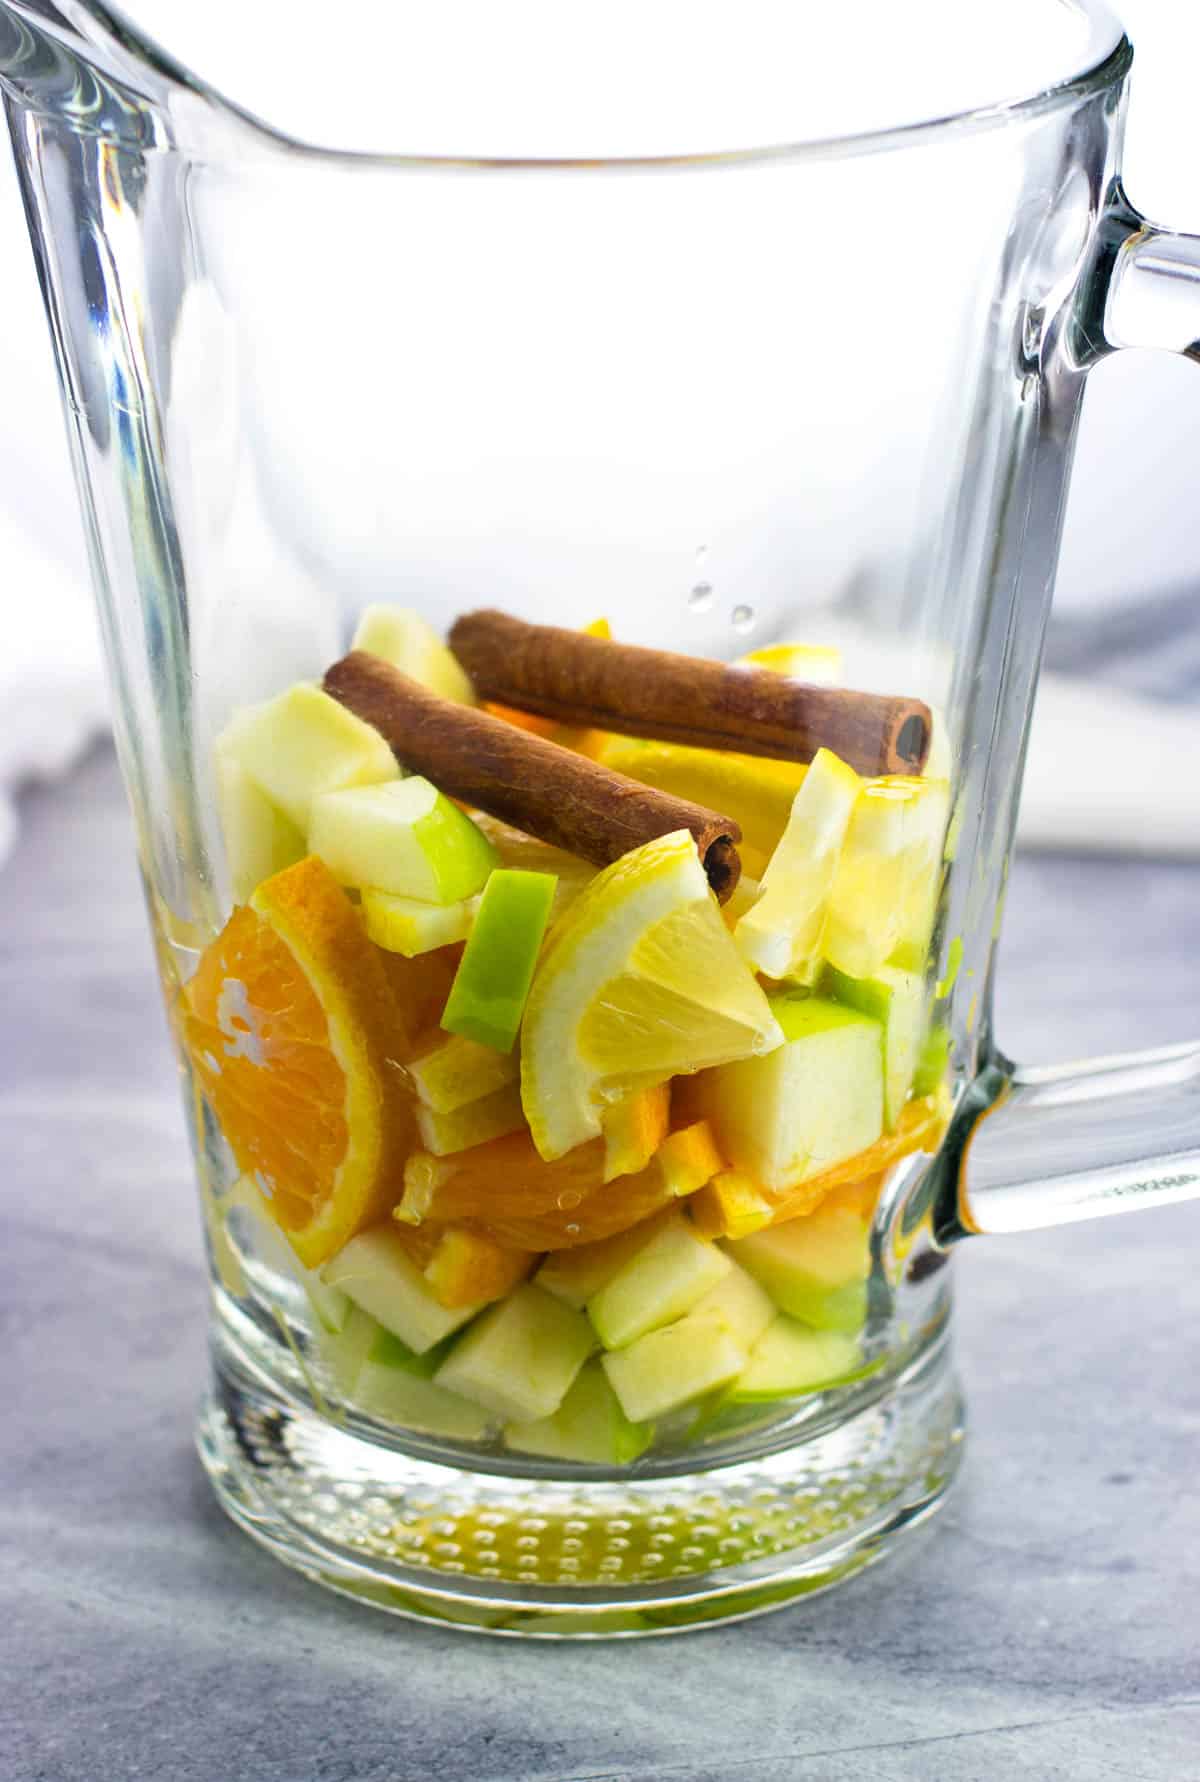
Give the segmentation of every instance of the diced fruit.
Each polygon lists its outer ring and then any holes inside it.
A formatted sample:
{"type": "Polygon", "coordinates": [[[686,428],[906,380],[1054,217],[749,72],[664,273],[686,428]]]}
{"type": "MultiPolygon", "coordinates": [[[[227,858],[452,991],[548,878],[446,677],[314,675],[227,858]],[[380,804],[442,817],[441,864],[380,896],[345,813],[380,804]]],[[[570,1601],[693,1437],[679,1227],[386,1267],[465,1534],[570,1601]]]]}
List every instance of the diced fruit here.
{"type": "Polygon", "coordinates": [[[689,1212],[698,1230],[707,1237],[741,1237],[772,1222],[778,1206],[750,1178],[735,1171],[722,1171],[713,1177],[691,1200],[689,1212]]]}
{"type": "Polygon", "coordinates": [[[550,874],[558,880],[555,896],[554,919],[562,914],[566,904],[588,883],[597,876],[597,867],[576,856],[528,835],[485,812],[472,811],[472,818],[493,845],[501,867],[550,874]]]}
{"type": "Polygon", "coordinates": [[[764,669],[817,686],[834,687],[844,685],[844,665],[841,651],[835,647],[782,643],[759,648],[737,659],[738,665],[764,669]]]}
{"type": "Polygon", "coordinates": [[[644,1170],[667,1136],[670,1110],[670,1086],[666,1082],[633,1092],[604,1111],[602,1121],[605,1150],[605,1182],[644,1170]]]}
{"type": "Polygon", "coordinates": [[[426,1037],[437,1025],[459,962],[460,949],[449,945],[412,958],[380,950],[378,956],[410,1040],[401,1055],[406,1059],[428,1046],[426,1037]]]}
{"type": "Polygon", "coordinates": [[[658,1148],[654,1160],[670,1193],[678,1199],[697,1193],[715,1175],[722,1170],[724,1162],[707,1121],[700,1120],[669,1135],[658,1148]]]}
{"type": "Polygon", "coordinates": [[[794,798],[808,770],[804,765],[670,743],[652,742],[612,735],[597,755],[603,764],[639,782],[672,793],[734,818],[743,830],[743,870],[757,874],[774,851],[787,826],[794,798]]]}
{"type": "Polygon", "coordinates": [[[741,953],[754,968],[775,979],[812,976],[826,918],[826,904],[835,881],[840,854],[862,782],[850,767],[825,748],[815,757],[794,801],[786,829],[762,876],[762,894],[738,924],[734,935],[741,953]]]}
{"type": "Polygon", "coordinates": [[[751,1352],[747,1366],[730,1387],[728,1398],[733,1403],[765,1401],[823,1389],[842,1383],[858,1369],[859,1351],[857,1340],[839,1331],[816,1330],[782,1315],[769,1325],[751,1352]]]}
{"type": "Polygon", "coordinates": [[[477,702],[471,682],[454,655],[425,619],[414,611],[397,606],[378,604],[365,608],[350,647],[382,657],[410,678],[444,698],[460,703],[473,704],[477,702]]]}
{"type": "Polygon", "coordinates": [[[404,1027],[377,951],[366,938],[356,910],[319,859],[309,858],[264,882],[206,950],[182,997],[182,1034],[193,1068],[241,1170],[251,1175],[303,1265],[312,1269],[327,1259],[361,1227],[385,1215],[413,1131],[406,1098],[393,1083],[389,1060],[404,1027]]]}
{"type": "Polygon", "coordinates": [[[537,1273],[536,1280],[539,1286],[580,1311],[605,1286],[632,1257],[638,1253],[674,1214],[666,1207],[648,1220],[608,1238],[548,1255],[537,1273]]]}
{"type": "Polygon", "coordinates": [[[622,1466],[630,1464],[642,1454],[653,1439],[653,1427],[631,1423],[625,1415],[598,1360],[586,1363],[553,1416],[533,1422],[510,1422],[503,1431],[505,1445],[514,1450],[582,1464],[622,1466]]]}
{"type": "Polygon", "coordinates": [[[775,1196],[874,1144],[883,1127],[882,1035],[877,1021],[825,999],[792,992],[773,996],[770,1006],[785,1036],[785,1043],[766,1057],[737,1062],[706,1073],[689,1091],[690,1108],[708,1118],[719,1147],[735,1169],[775,1196]]]}
{"type": "Polygon", "coordinates": [[[763,1230],[726,1245],[731,1256],[758,1281],[781,1311],[816,1328],[859,1329],[865,1316],[865,1285],[870,1269],[870,1223],[852,1197],[831,1195],[809,1216],[763,1230]]]}
{"type": "Polygon", "coordinates": [[[741,960],[710,891],[690,833],[681,830],[635,849],[601,872],[552,931],[529,997],[522,1034],[522,1089],[526,1114],[538,1150],[552,1160],[601,1133],[601,1109],[631,1089],[731,1059],[769,1052],[781,1038],[762,991],[741,960]]]}
{"type": "Polygon", "coordinates": [[[414,957],[466,940],[470,935],[481,899],[475,896],[444,905],[435,904],[365,888],[362,895],[362,909],[368,937],[379,946],[398,955],[414,957]]]}
{"type": "Polygon", "coordinates": [[[304,1290],[318,1325],[333,1334],[340,1332],[348,1321],[353,1307],[347,1296],[327,1284],[317,1271],[305,1268],[271,1217],[269,1206],[251,1176],[242,1175],[221,1202],[227,1225],[234,1220],[233,1242],[238,1261],[251,1270],[256,1263],[291,1278],[304,1290]],[[248,1230],[249,1246],[243,1235],[248,1230]]]}
{"type": "Polygon", "coordinates": [[[506,1054],[516,1042],[554,894],[555,880],[548,874],[501,868],[491,873],[442,1018],[442,1027],[506,1054]]]}
{"type": "Polygon", "coordinates": [[[439,1113],[451,1113],[469,1103],[475,1102],[518,1080],[519,1068],[515,1059],[463,1036],[438,1033],[407,1064],[405,1073],[419,1099],[429,1108],[439,1113]]]}
{"type": "Polygon", "coordinates": [[[325,1332],[319,1336],[318,1351],[338,1392],[344,1399],[352,1396],[367,1356],[380,1333],[380,1327],[370,1315],[352,1304],[346,1323],[340,1332],[325,1332]]]}
{"type": "Polygon", "coordinates": [[[884,1052],[884,1117],[887,1130],[894,1129],[913,1085],[925,1025],[926,1009],[925,982],[923,976],[883,965],[872,979],[854,979],[830,966],[823,987],[827,994],[846,1006],[854,1008],[881,1023],[884,1052]]]}
{"type": "Polygon", "coordinates": [[[246,903],[260,882],[302,859],[307,850],[302,833],[249,776],[230,748],[218,741],[214,756],[219,819],[235,902],[246,903]]]}
{"type": "Polygon", "coordinates": [[[352,1300],[411,1349],[421,1354],[465,1323],[479,1310],[478,1304],[452,1308],[444,1307],[407,1253],[401,1237],[388,1225],[361,1232],[325,1267],[325,1281],[342,1289],[352,1300]]]}
{"type": "Polygon", "coordinates": [[[903,1157],[918,1150],[934,1151],[942,1138],[948,1118],[947,1100],[943,1093],[907,1103],[893,1132],[882,1136],[873,1145],[812,1177],[777,1199],[774,1223],[778,1224],[808,1214],[833,1190],[863,1193],[872,1205],[878,1197],[879,1187],[886,1172],[903,1157]]]}
{"type": "Polygon", "coordinates": [[[749,1356],[722,1318],[692,1314],[662,1328],[653,1330],[627,1347],[604,1355],[600,1361],[626,1416],[635,1423],[651,1421],[727,1383],[743,1371],[749,1356]]]}
{"type": "Polygon", "coordinates": [[[919,1056],[912,1086],[913,1094],[920,1097],[932,1094],[944,1081],[949,1067],[952,1039],[948,1026],[939,1022],[929,1030],[919,1056]]]}
{"type": "Polygon", "coordinates": [[[523,1284],[481,1316],[457,1344],[435,1377],[438,1384],[467,1398],[508,1421],[529,1422],[549,1417],[556,1411],[594,1345],[588,1319],[533,1285],[523,1284]]]}
{"type": "Polygon", "coordinates": [[[750,1352],[776,1316],[775,1306],[760,1284],[743,1269],[736,1265],[693,1306],[690,1315],[698,1320],[707,1317],[722,1322],[743,1348],[750,1352]]]}
{"type": "Polygon", "coordinates": [[[650,1239],[588,1302],[587,1313],[599,1338],[607,1349],[622,1348],[654,1329],[686,1314],[729,1270],[729,1257],[698,1235],[685,1217],[679,1215],[663,1224],[650,1239]]]}
{"type": "Polygon", "coordinates": [[[354,1382],[353,1395],[356,1404],[370,1415],[415,1431],[464,1440],[478,1440],[487,1433],[491,1421],[487,1413],[475,1404],[437,1385],[430,1376],[429,1355],[417,1356],[389,1332],[380,1329],[354,1382]]]}
{"type": "Polygon", "coordinates": [[[870,978],[890,959],[916,970],[922,968],[933,924],[941,876],[942,847],[949,810],[949,787],[945,781],[904,775],[865,781],[852,817],[830,895],[821,949],[826,960],[851,977],[870,978]]]}
{"type": "Polygon", "coordinates": [[[598,1140],[549,1165],[539,1156],[528,1134],[520,1132],[441,1159],[416,1151],[404,1167],[404,1194],[395,1215],[408,1223],[478,1221],[514,1247],[547,1250],[587,1243],[638,1223],[672,1199],[655,1163],[639,1175],[603,1183],[604,1144],[598,1140]]]}
{"type": "Polygon", "coordinates": [[[228,752],[299,831],[307,832],[313,800],[320,794],[339,789],[385,783],[397,779],[400,771],[390,748],[379,733],[314,684],[299,683],[264,704],[239,713],[223,733],[218,747],[228,752]]]}
{"type": "Polygon", "coordinates": [[[480,892],[497,861],[491,845],[469,817],[425,778],[414,776],[384,786],[356,788],[323,794],[313,801],[309,830],[309,844],[342,883],[439,905],[453,904],[480,892]]]}
{"type": "Polygon", "coordinates": [[[448,1113],[440,1113],[418,1102],[415,1107],[415,1119],[421,1143],[428,1152],[440,1156],[461,1152],[524,1128],[525,1124],[519,1085],[514,1081],[477,1100],[466,1104],[448,1113]]]}
{"type": "Polygon", "coordinates": [[[447,1230],[439,1240],[424,1271],[424,1276],[440,1303],[447,1308],[474,1306],[500,1298],[528,1275],[536,1258],[532,1253],[505,1248],[483,1232],[457,1226],[447,1230]]]}

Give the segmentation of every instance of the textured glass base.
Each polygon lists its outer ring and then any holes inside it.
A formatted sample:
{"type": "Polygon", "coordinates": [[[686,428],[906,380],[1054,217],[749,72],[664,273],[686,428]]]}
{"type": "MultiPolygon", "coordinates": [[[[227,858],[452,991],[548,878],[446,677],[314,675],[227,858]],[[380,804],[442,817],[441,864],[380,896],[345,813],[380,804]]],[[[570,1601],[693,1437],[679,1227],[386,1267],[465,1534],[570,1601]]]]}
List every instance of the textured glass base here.
{"type": "Polygon", "coordinates": [[[642,1636],[756,1614],[825,1589],[892,1552],[902,1534],[937,1508],[955,1474],[961,1453],[963,1411],[945,1332],[873,1403],[783,1451],[702,1472],[604,1481],[472,1471],[407,1456],[338,1428],[271,1387],[222,1343],[198,1427],[199,1450],[220,1501],[233,1520],[286,1563],[326,1586],[392,1612],[502,1634],[547,1637],[642,1636]]]}

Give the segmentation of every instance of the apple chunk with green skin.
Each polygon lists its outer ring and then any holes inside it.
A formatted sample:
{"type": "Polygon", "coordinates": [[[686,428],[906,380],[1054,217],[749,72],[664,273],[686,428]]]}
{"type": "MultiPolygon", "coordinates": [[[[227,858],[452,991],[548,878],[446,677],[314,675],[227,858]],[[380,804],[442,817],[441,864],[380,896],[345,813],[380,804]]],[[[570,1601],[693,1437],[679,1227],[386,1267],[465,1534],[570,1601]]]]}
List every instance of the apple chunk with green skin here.
{"type": "Polygon", "coordinates": [[[808,1216],[766,1228],[738,1240],[728,1240],[724,1246],[737,1263],[756,1279],[780,1310],[816,1328],[852,1331],[861,1328],[866,1316],[866,1284],[870,1269],[870,1226],[858,1209],[832,1196],[808,1216]]]}
{"type": "Polygon", "coordinates": [[[307,832],[313,800],[325,791],[387,783],[399,778],[399,769],[391,750],[380,734],[315,685],[300,682],[264,704],[239,711],[218,740],[218,751],[234,760],[298,831],[307,832]]]}
{"type": "Polygon", "coordinates": [[[531,1284],[522,1284],[484,1313],[457,1343],[435,1377],[437,1384],[466,1398],[510,1422],[533,1422],[555,1414],[592,1349],[594,1340],[586,1318],[531,1284]]]}
{"type": "Polygon", "coordinates": [[[699,1235],[686,1217],[680,1213],[663,1224],[649,1240],[588,1302],[587,1313],[599,1339],[608,1350],[624,1347],[653,1329],[681,1317],[730,1272],[729,1257],[699,1235]]]}
{"type": "Polygon", "coordinates": [[[504,1444],[515,1451],[592,1465],[629,1465],[645,1451],[653,1439],[653,1426],[633,1423],[626,1417],[598,1360],[586,1362],[557,1411],[550,1417],[530,1422],[510,1422],[503,1431],[504,1444]]]}
{"type": "Polygon", "coordinates": [[[842,1332],[817,1330],[781,1315],[766,1328],[751,1352],[747,1366],[728,1391],[727,1403],[756,1403],[818,1390],[849,1382],[859,1371],[859,1346],[853,1337],[842,1332]]]}
{"type": "Polygon", "coordinates": [[[411,958],[468,939],[481,899],[476,896],[441,905],[403,896],[397,896],[371,888],[363,888],[361,908],[368,937],[382,949],[411,958]]]}
{"type": "Polygon", "coordinates": [[[507,1054],[514,1047],[554,898],[556,883],[554,875],[511,869],[497,869],[490,875],[441,1019],[441,1028],[507,1054]]]}
{"type": "Polygon", "coordinates": [[[329,793],[314,800],[309,830],[309,849],[321,858],[341,883],[446,906],[479,893],[497,860],[494,849],[468,816],[426,779],[414,776],[385,785],[329,793]]]}
{"type": "Polygon", "coordinates": [[[883,965],[873,977],[865,979],[850,978],[833,966],[827,968],[823,987],[833,999],[878,1021],[883,1035],[885,1124],[892,1131],[913,1086],[926,1023],[926,995],[924,978],[918,974],[883,965]]]}
{"type": "Polygon", "coordinates": [[[869,1017],[821,997],[786,991],[768,999],[786,1042],[768,1055],[744,1060],[701,1073],[689,1087],[689,1110],[708,1119],[720,1150],[734,1170],[750,1177],[772,1193],[786,1190],[872,1145],[882,1135],[884,1110],[883,1049],[880,1025],[869,1017]]]}
{"type": "Polygon", "coordinates": [[[423,686],[447,699],[464,704],[476,704],[472,683],[449,648],[424,618],[413,610],[386,604],[374,604],[364,610],[353,638],[351,647],[380,657],[423,686]]]}
{"type": "Polygon", "coordinates": [[[241,765],[231,747],[218,740],[214,762],[217,790],[217,806],[234,899],[246,903],[261,882],[301,860],[307,851],[304,836],[287,815],[271,801],[241,765]]]}
{"type": "Polygon", "coordinates": [[[375,1227],[359,1233],[323,1269],[325,1283],[339,1289],[414,1352],[422,1354],[471,1319],[484,1303],[451,1309],[442,1306],[403,1248],[402,1240],[387,1227],[375,1227]]]}
{"type": "Polygon", "coordinates": [[[726,1384],[742,1372],[748,1360],[748,1348],[720,1315],[692,1313],[670,1324],[651,1331],[624,1348],[605,1354],[600,1361],[626,1416],[635,1423],[656,1419],[726,1384]]]}
{"type": "Polygon", "coordinates": [[[453,1439],[478,1440],[488,1432],[491,1420],[485,1410],[436,1384],[431,1377],[444,1358],[445,1344],[418,1356],[391,1333],[380,1329],[368,1351],[352,1388],[355,1404],[372,1416],[417,1431],[453,1439]]]}

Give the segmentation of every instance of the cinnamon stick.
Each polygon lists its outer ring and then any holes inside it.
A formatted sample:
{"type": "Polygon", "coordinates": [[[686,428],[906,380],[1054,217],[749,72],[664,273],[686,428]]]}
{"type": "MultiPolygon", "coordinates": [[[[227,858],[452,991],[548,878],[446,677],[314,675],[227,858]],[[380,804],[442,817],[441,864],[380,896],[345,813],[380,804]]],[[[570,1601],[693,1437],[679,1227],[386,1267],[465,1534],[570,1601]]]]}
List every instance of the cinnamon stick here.
{"type": "Polygon", "coordinates": [[[450,646],[481,697],[563,722],[685,744],[807,763],[825,746],[864,775],[921,772],[928,757],[932,715],[921,700],[808,685],[765,670],[729,666],[699,658],[610,641],[575,631],[526,623],[499,611],[482,610],[459,617],[449,634],[450,646]]]}
{"type": "Polygon", "coordinates": [[[655,837],[685,829],[693,835],[711,887],[721,902],[728,900],[740,877],[740,826],[730,818],[631,780],[561,746],[482,711],[438,697],[377,656],[356,650],[332,666],[324,676],[324,690],[381,733],[403,766],[428,778],[445,793],[602,867],[655,837]]]}

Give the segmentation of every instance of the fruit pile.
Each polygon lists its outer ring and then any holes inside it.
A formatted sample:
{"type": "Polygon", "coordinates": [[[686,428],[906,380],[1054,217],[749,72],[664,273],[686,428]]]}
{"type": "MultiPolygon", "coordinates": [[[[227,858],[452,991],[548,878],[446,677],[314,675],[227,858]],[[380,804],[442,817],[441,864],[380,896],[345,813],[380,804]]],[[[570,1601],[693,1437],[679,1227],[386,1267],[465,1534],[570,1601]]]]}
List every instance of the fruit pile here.
{"type": "MultiPolygon", "coordinates": [[[[710,889],[693,834],[679,829],[631,849],[601,870],[404,772],[381,733],[321,688],[304,683],[234,717],[214,748],[218,804],[236,906],[182,993],[181,1030],[191,1066],[241,1172],[229,1217],[254,1220],[256,1251],[308,1292],[318,1354],[342,1398],[363,1413],[408,1429],[582,1463],[622,1466],[646,1451],[658,1422],[687,1407],[785,1400],[848,1378],[860,1365],[872,1214],[885,1174],[904,1153],[934,1146],[944,1118],[944,1041],[930,1022],[927,963],[941,880],[949,785],[933,774],[863,778],[828,748],[806,765],[615,734],[493,707],[498,716],[647,785],[728,812],[741,828],[744,875],[723,909],[710,889]]],[[[474,706],[475,690],[450,650],[416,614],[377,606],[364,614],[353,648],[384,660],[444,700],[474,706]]],[[[838,674],[831,652],[763,651],[750,667],[829,682],[838,674]]]]}

